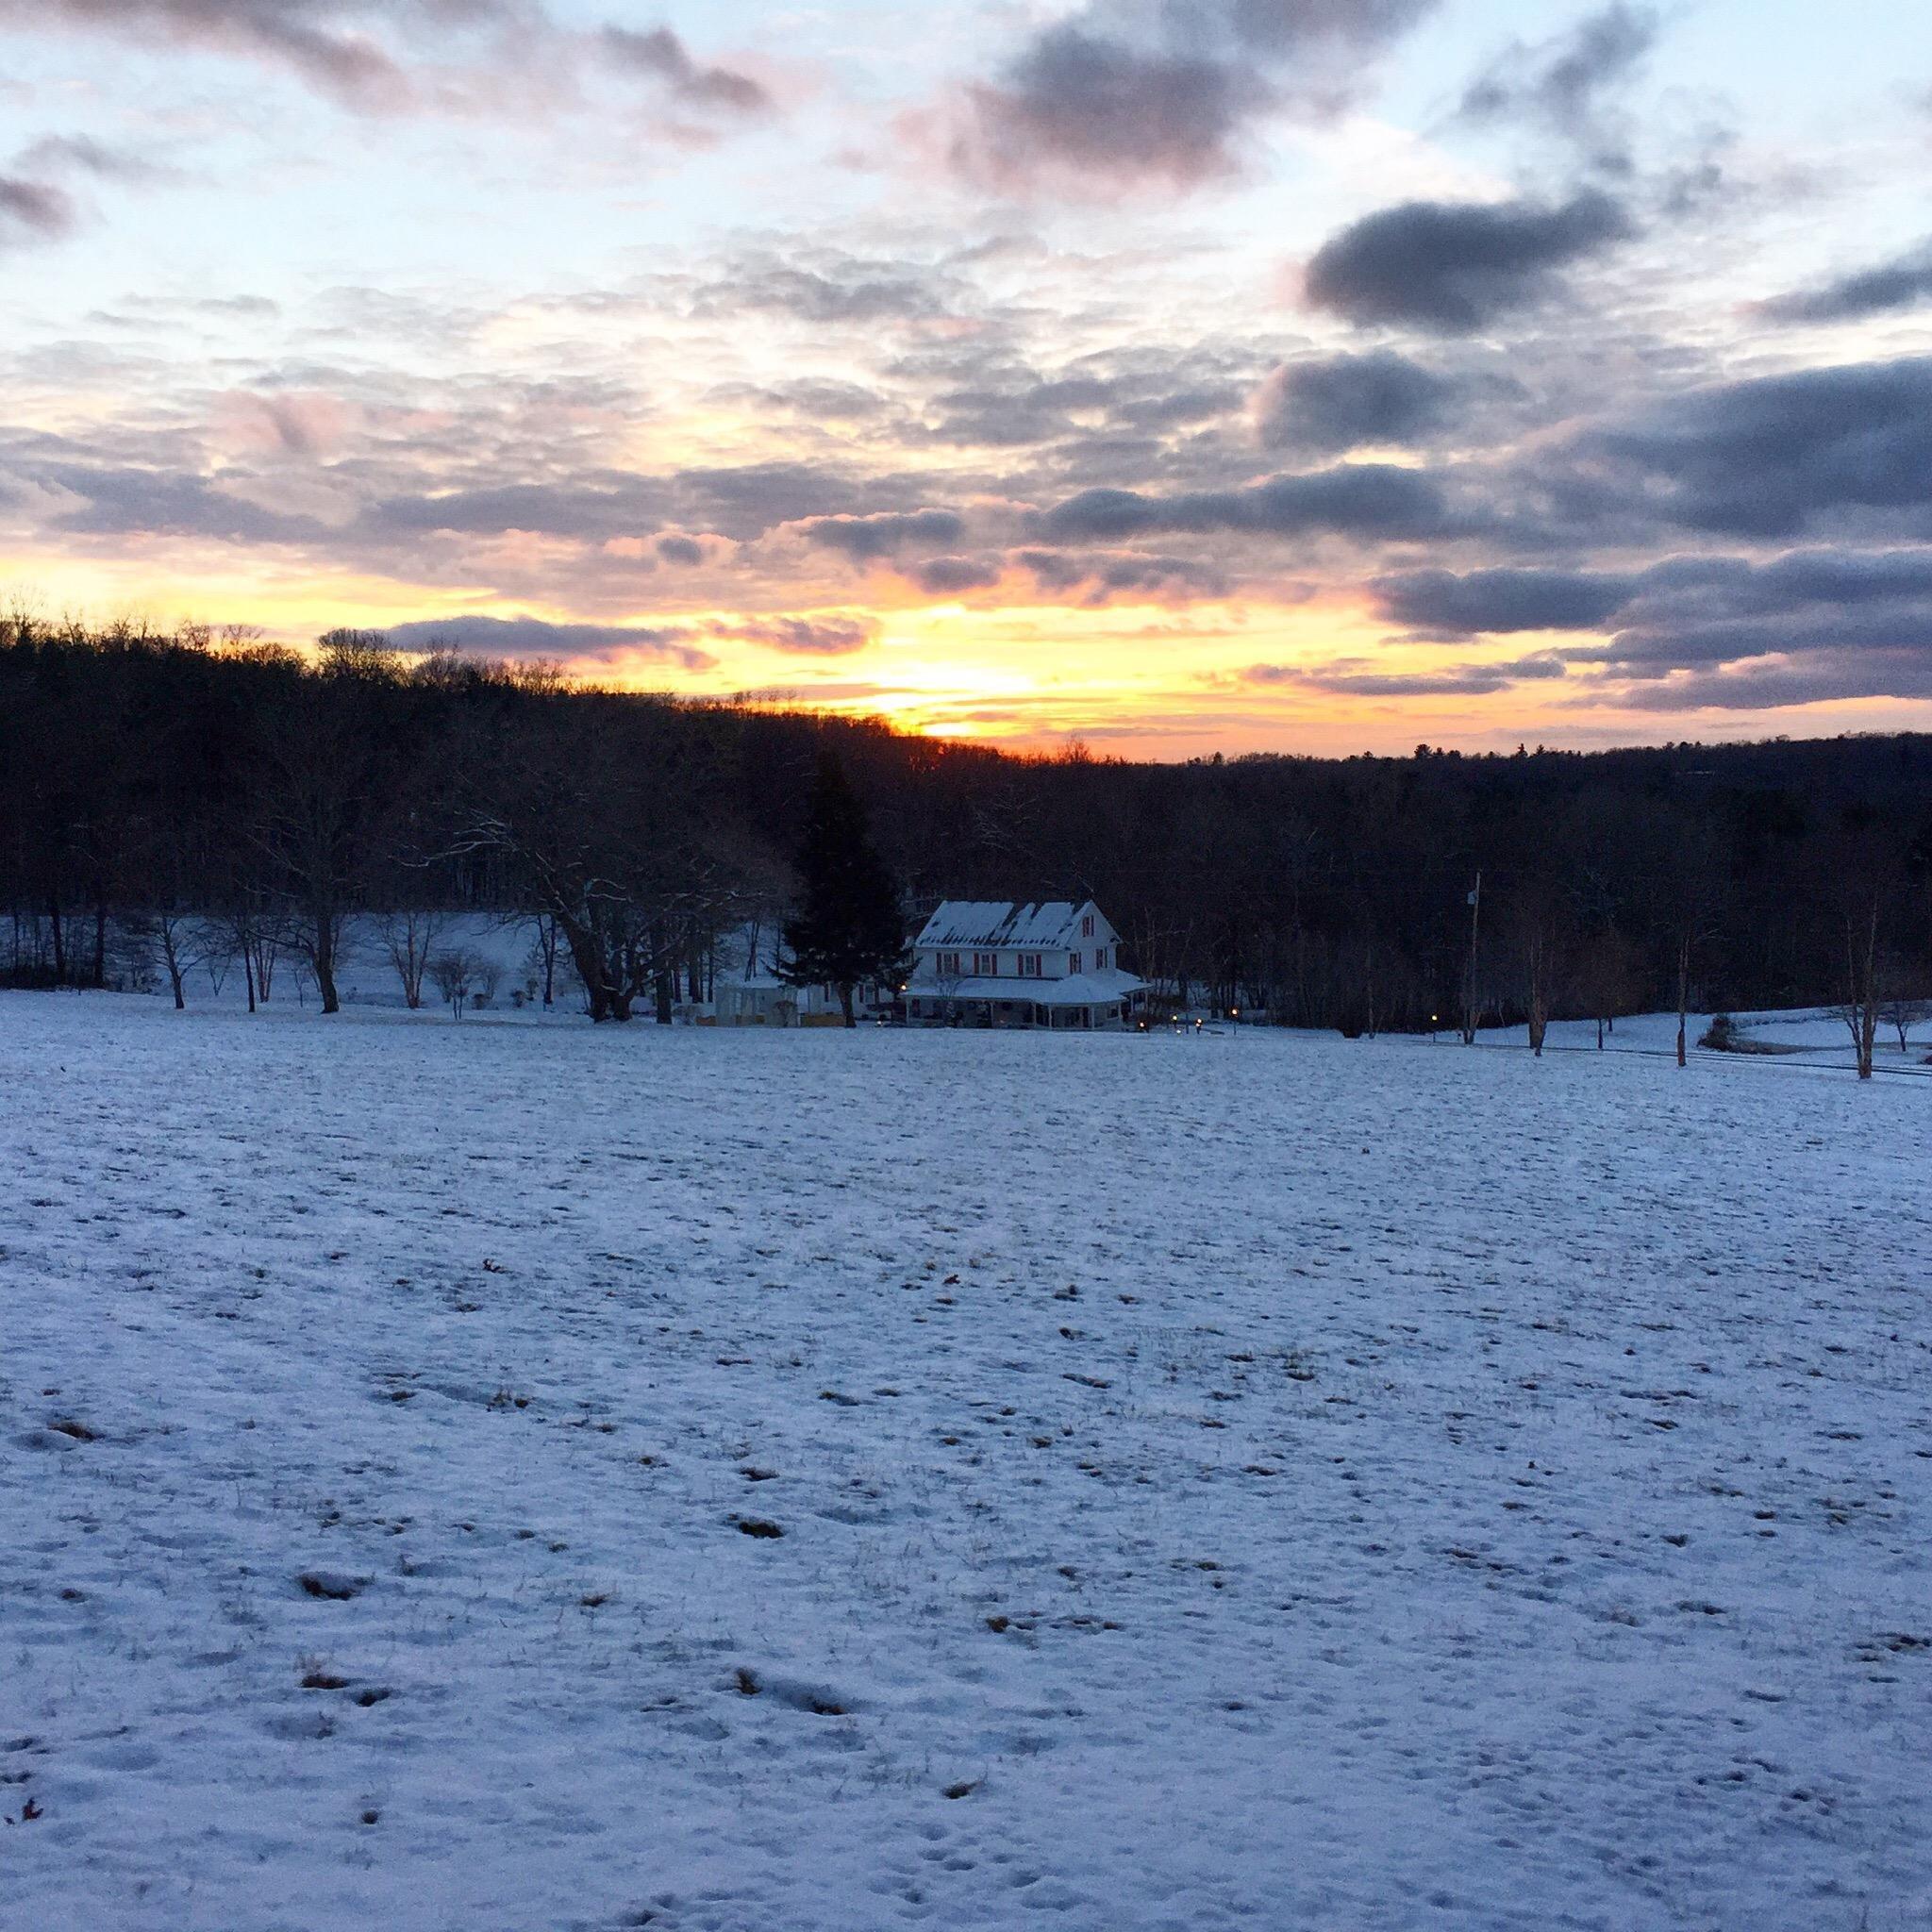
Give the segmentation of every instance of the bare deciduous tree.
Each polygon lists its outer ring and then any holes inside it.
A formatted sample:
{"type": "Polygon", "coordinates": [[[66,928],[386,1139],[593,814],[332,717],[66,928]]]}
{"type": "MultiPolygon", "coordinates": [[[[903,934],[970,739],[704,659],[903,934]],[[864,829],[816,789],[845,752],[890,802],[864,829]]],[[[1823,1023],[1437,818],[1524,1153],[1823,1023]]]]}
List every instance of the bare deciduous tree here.
{"type": "Polygon", "coordinates": [[[1909,1051],[1909,1035],[1912,1028],[1932,1017],[1932,1000],[1893,996],[1884,999],[1879,1016],[1896,1034],[1901,1056],[1909,1051]]]}
{"type": "Polygon", "coordinates": [[[432,949],[448,924],[444,915],[432,910],[408,910],[384,915],[378,924],[378,935],[385,953],[399,976],[407,1007],[412,1010],[422,1008],[423,984],[432,949]]]}
{"type": "Polygon", "coordinates": [[[427,970],[444,1002],[450,1006],[454,1017],[459,1020],[470,998],[477,976],[478,962],[475,955],[465,949],[446,949],[431,956],[427,962],[427,970]]]}
{"type": "Polygon", "coordinates": [[[186,979],[194,967],[208,962],[215,954],[225,950],[225,940],[213,921],[173,909],[161,909],[133,916],[126,922],[131,934],[150,944],[163,966],[176,1010],[186,1009],[186,979]]]}

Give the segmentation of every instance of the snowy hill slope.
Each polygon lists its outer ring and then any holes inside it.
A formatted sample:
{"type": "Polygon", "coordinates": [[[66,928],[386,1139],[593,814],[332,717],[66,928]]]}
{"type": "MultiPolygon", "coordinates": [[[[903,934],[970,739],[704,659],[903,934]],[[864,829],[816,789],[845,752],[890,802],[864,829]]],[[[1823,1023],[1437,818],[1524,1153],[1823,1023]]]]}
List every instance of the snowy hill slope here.
{"type": "Polygon", "coordinates": [[[1932,1089],[1747,1060],[1483,1052],[1402,1040],[733,1032],[171,1009],[155,999],[0,996],[0,1924],[205,1932],[915,1927],[1907,1927],[1932,1911],[1931,1204],[1924,1184],[1932,1089]]]}

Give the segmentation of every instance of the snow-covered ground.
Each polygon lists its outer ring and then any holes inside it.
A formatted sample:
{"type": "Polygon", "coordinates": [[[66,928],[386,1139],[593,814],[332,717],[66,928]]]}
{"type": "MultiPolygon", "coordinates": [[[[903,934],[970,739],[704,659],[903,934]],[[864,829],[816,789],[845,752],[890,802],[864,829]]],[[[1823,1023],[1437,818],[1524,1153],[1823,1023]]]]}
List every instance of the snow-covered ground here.
{"type": "Polygon", "coordinates": [[[998,1928],[1782,1928],[1880,1932],[1932,1924],[1932,1199],[1925,1185],[1932,1085],[1834,1075],[1780,1060],[1487,1051],[1397,1039],[709,1031],[388,1013],[173,1011],[162,999],[4,994],[0,1009],[0,1925],[173,1932],[998,1928]]]}

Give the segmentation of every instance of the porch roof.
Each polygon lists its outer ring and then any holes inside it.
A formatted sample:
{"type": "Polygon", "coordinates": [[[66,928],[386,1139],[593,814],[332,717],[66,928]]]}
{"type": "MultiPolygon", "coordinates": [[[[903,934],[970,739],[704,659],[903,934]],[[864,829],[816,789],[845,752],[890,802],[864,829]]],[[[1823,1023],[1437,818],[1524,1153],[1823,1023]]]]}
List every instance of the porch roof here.
{"type": "Polygon", "coordinates": [[[969,976],[945,980],[913,978],[907,987],[905,997],[1027,1004],[1051,1007],[1073,1007],[1104,1005],[1116,1002],[1141,989],[1146,982],[1125,972],[1111,969],[1056,979],[1026,979],[1016,976],[969,976]]]}

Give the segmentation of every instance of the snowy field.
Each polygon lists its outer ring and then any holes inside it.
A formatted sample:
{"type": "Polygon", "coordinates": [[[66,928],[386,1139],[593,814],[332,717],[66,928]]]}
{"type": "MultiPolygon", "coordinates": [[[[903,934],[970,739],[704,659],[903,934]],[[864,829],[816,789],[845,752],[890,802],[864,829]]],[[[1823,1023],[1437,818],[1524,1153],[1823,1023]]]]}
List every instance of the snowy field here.
{"type": "Polygon", "coordinates": [[[860,1932],[860,1928],[1737,1928],[1882,1932],[1932,1925],[1931,1083],[1843,1075],[1781,1060],[1486,1051],[1402,1040],[707,1031],[377,1012],[175,1013],[160,999],[0,994],[0,1924],[10,1932],[860,1932]]]}

